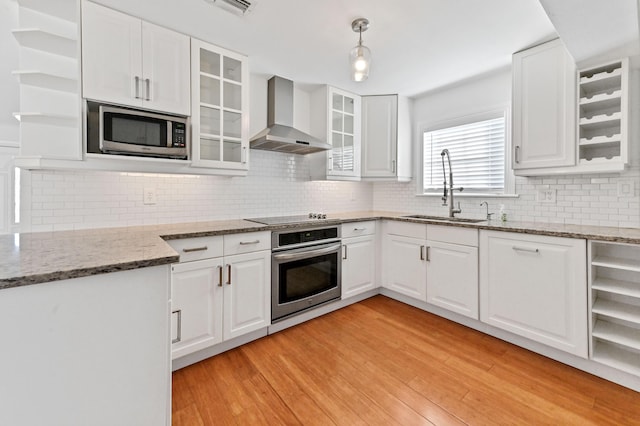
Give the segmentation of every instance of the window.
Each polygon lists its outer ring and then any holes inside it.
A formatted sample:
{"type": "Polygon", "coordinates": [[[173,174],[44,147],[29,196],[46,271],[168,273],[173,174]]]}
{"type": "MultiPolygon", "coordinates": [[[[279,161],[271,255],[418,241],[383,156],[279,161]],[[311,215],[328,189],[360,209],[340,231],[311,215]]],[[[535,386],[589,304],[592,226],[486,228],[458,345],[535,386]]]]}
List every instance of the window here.
{"type": "MultiPolygon", "coordinates": [[[[465,194],[473,193],[492,194],[504,194],[509,186],[506,171],[506,143],[507,119],[505,110],[483,115],[456,125],[425,131],[423,135],[423,193],[428,193],[443,189],[443,158],[440,153],[445,149],[449,150],[453,172],[454,186],[463,186],[465,194]]],[[[447,183],[449,178],[448,164],[445,169],[447,183]]]]}

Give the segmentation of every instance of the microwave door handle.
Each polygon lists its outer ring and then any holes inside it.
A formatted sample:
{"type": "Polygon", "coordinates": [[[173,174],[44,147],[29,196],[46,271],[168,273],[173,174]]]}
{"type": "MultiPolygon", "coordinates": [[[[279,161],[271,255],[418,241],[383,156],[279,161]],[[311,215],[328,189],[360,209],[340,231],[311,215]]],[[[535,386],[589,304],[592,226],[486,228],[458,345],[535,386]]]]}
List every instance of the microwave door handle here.
{"type": "Polygon", "coordinates": [[[310,250],[296,253],[288,254],[277,254],[273,256],[273,259],[279,261],[291,261],[303,259],[329,253],[335,251],[340,250],[341,244],[337,244],[328,247],[314,250],[310,250]]]}
{"type": "Polygon", "coordinates": [[[173,137],[173,122],[169,121],[167,121],[167,127],[166,125],[167,131],[167,135],[166,144],[167,148],[171,148],[172,147],[173,137]]]}

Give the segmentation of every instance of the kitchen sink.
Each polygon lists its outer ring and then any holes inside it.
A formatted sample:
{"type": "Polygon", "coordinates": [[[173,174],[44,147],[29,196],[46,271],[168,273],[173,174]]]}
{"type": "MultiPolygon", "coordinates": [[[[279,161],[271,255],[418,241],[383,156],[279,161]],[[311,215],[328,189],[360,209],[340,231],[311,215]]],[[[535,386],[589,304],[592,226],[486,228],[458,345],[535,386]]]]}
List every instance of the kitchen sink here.
{"type": "Polygon", "coordinates": [[[422,219],[427,220],[444,221],[453,222],[474,223],[485,222],[485,219],[475,219],[455,217],[451,218],[452,217],[439,216],[421,215],[412,215],[402,216],[405,218],[422,219]]]}

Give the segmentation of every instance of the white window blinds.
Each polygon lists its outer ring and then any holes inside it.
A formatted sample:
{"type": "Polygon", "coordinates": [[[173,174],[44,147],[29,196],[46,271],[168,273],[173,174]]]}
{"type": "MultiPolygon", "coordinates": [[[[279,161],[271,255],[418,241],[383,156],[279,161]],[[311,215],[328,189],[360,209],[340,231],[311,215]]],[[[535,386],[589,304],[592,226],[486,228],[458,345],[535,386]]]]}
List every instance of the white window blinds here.
{"type": "MultiPolygon", "coordinates": [[[[424,133],[423,148],[423,159],[424,163],[423,178],[423,188],[425,192],[438,188],[442,188],[444,180],[441,153],[444,148],[449,150],[452,164],[454,185],[464,187],[465,192],[503,192],[505,187],[505,117],[503,113],[500,117],[437,130],[424,133]]],[[[448,180],[448,165],[446,171],[448,180]]]]}

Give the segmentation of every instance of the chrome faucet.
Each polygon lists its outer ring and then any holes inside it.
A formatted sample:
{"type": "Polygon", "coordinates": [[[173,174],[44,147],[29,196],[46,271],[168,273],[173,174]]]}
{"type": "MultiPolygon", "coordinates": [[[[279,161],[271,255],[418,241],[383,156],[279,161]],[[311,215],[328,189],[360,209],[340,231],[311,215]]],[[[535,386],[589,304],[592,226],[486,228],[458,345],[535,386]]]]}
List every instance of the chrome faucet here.
{"type": "Polygon", "coordinates": [[[458,207],[454,209],[454,190],[463,191],[463,187],[455,188],[453,186],[453,174],[451,166],[450,155],[448,149],[443,149],[441,153],[442,158],[442,162],[444,181],[444,193],[442,198],[443,202],[443,206],[447,206],[447,200],[449,197],[449,217],[451,218],[455,217],[455,214],[461,212],[460,204],[458,201],[458,207]],[[448,162],[449,172],[449,192],[447,186],[447,181],[446,174],[444,158],[446,154],[448,162]],[[448,192],[450,193],[448,198],[448,192]]]}
{"type": "Polygon", "coordinates": [[[491,216],[495,213],[489,213],[489,205],[487,201],[483,201],[480,205],[481,206],[486,206],[486,218],[487,220],[491,220],[491,216]]]}

